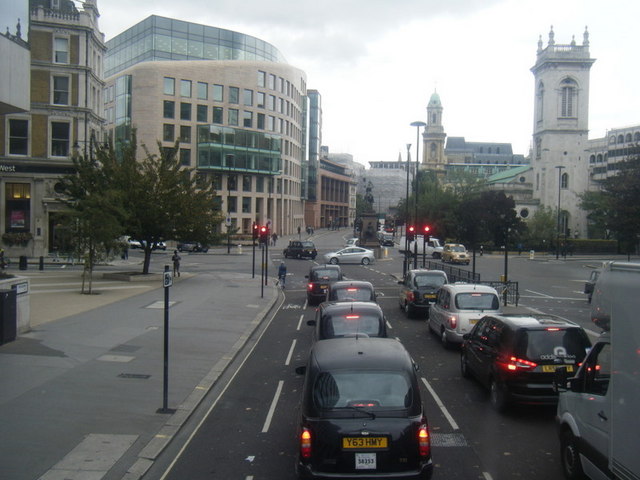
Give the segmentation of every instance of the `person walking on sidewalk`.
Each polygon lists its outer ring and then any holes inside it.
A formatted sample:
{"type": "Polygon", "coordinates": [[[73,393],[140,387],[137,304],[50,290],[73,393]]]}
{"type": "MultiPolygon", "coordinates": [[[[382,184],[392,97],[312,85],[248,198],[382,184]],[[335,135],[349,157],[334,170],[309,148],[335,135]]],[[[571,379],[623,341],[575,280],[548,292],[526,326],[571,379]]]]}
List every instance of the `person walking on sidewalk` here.
{"type": "Polygon", "coordinates": [[[287,268],[284,262],[281,262],[279,267],[278,270],[278,279],[280,284],[283,289],[285,288],[287,271],[287,268]]]}
{"type": "Polygon", "coordinates": [[[175,278],[176,274],[179,278],[180,276],[180,262],[181,258],[179,255],[177,250],[174,250],[174,253],[172,257],[173,267],[173,275],[175,278]]]}

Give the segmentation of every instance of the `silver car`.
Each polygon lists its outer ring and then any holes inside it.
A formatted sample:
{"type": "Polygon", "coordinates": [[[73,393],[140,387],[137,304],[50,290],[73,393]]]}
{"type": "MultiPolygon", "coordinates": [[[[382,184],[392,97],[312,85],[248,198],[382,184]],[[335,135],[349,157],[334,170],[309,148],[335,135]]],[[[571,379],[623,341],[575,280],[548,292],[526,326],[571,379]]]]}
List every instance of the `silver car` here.
{"type": "Polygon", "coordinates": [[[337,251],[328,253],[324,255],[325,261],[327,263],[336,265],[337,264],[351,263],[367,265],[375,261],[374,251],[360,247],[349,247],[337,251]]]}
{"type": "Polygon", "coordinates": [[[463,340],[463,335],[470,332],[479,319],[488,314],[496,314],[501,312],[501,305],[497,291],[490,286],[475,284],[464,284],[457,283],[444,285],[438,291],[435,303],[430,308],[428,322],[429,329],[439,336],[445,348],[453,344],[461,344],[463,340]]]}

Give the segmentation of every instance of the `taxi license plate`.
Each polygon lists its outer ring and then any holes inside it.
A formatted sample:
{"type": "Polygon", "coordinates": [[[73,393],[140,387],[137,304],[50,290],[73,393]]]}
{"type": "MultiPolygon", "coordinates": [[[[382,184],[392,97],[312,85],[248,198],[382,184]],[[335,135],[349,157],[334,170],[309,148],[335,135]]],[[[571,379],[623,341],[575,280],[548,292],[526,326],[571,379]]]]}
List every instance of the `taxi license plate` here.
{"type": "Polygon", "coordinates": [[[469,324],[471,325],[475,325],[478,321],[480,319],[470,319],[469,324]]]}
{"type": "Polygon", "coordinates": [[[567,371],[567,372],[571,372],[575,371],[573,365],[542,365],[542,372],[546,372],[547,373],[551,372],[555,372],[556,368],[561,367],[566,367],[567,371]]]}
{"type": "Polygon", "coordinates": [[[342,441],[342,445],[343,449],[382,449],[388,447],[388,439],[385,437],[344,437],[342,441]]]}
{"type": "Polygon", "coordinates": [[[369,469],[369,470],[377,468],[377,462],[376,453],[355,453],[355,469],[360,470],[369,469]]]}
{"type": "Polygon", "coordinates": [[[321,290],[326,291],[328,287],[327,285],[321,285],[320,288],[321,290]]]}
{"type": "Polygon", "coordinates": [[[436,295],[434,294],[424,294],[424,298],[427,299],[435,299],[436,297],[436,295]]]}

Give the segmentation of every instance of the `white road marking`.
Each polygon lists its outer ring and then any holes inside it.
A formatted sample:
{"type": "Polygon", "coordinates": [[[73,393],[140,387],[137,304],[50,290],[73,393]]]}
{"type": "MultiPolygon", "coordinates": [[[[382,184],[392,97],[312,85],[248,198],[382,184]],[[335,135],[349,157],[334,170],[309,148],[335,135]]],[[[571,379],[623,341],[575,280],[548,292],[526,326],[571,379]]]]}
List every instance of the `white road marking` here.
{"type": "Polygon", "coordinates": [[[284,382],[282,380],[278,382],[278,386],[270,407],[264,424],[262,429],[262,433],[267,433],[269,429],[275,410],[279,397],[280,397],[284,382]]]}
{"type": "Polygon", "coordinates": [[[285,362],[285,366],[288,366],[292,357],[296,344],[297,340],[294,339],[291,346],[287,357],[285,362]]]}
{"type": "Polygon", "coordinates": [[[424,384],[431,394],[439,408],[440,408],[442,412],[445,417],[449,422],[453,430],[459,430],[459,427],[442,402],[437,394],[430,385],[426,379],[423,376],[421,379],[424,384]]]}
{"type": "Polygon", "coordinates": [[[305,315],[301,315],[296,329],[297,331],[301,331],[300,330],[304,316],[305,315]]]}

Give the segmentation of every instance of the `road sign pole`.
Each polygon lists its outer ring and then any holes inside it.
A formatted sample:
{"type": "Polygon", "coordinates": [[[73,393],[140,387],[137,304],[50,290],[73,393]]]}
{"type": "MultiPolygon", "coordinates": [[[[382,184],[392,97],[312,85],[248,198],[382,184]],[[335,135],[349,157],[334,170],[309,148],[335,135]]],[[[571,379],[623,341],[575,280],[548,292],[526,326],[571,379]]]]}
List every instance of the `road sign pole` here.
{"type": "Polygon", "coordinates": [[[172,276],[168,265],[165,265],[163,275],[164,297],[164,341],[163,356],[164,360],[163,367],[163,404],[162,408],[157,410],[157,413],[174,413],[176,409],[168,409],[168,379],[169,361],[168,357],[169,325],[169,289],[172,285],[172,276]]]}

